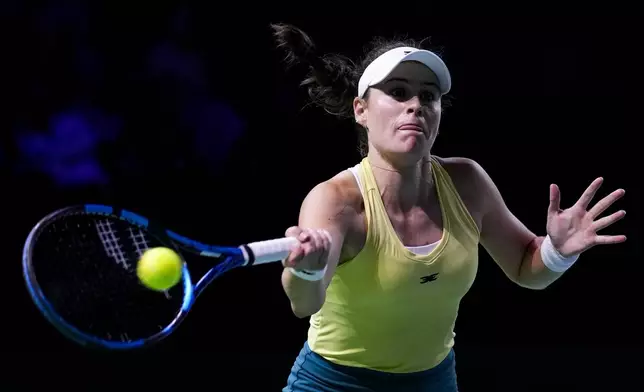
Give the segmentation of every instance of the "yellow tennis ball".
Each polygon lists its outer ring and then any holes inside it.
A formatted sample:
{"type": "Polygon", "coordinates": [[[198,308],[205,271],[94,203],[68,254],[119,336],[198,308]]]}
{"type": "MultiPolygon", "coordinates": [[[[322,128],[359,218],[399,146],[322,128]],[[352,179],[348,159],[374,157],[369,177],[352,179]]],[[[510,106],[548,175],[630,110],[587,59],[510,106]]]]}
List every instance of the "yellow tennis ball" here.
{"type": "Polygon", "coordinates": [[[183,263],[181,258],[174,250],[164,247],[157,247],[146,250],[141,257],[137,265],[137,275],[142,284],[148,288],[158,291],[165,291],[177,284],[181,280],[183,263]]]}

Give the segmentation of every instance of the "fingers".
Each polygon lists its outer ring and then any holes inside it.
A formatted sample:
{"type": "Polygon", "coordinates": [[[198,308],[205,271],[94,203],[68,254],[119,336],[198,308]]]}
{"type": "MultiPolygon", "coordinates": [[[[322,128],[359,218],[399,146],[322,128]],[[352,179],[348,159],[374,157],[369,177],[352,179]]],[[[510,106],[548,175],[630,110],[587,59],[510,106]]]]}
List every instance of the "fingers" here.
{"type": "Polygon", "coordinates": [[[325,230],[317,229],[306,229],[304,232],[308,239],[308,242],[301,244],[304,249],[305,256],[309,256],[312,258],[307,263],[305,268],[320,269],[324,268],[330,246],[330,235],[325,230]]]}
{"type": "Polygon", "coordinates": [[[608,208],[616,201],[623,197],[626,191],[622,189],[618,189],[605,197],[595,204],[588,212],[591,219],[594,219],[602,213],[608,208]]]}
{"type": "Polygon", "coordinates": [[[601,230],[618,221],[626,215],[625,211],[621,210],[610,215],[597,220],[592,223],[592,228],[595,232],[601,230]]]}
{"type": "Polygon", "coordinates": [[[585,191],[577,202],[576,204],[585,210],[586,210],[591,201],[603,182],[603,177],[598,177],[600,178],[595,179],[585,191]]]}
{"type": "Polygon", "coordinates": [[[324,250],[328,252],[330,249],[332,243],[332,239],[330,233],[327,231],[323,229],[318,229],[317,232],[320,237],[321,243],[322,246],[324,250]]]}
{"type": "Polygon", "coordinates": [[[322,269],[330,248],[331,242],[331,236],[326,230],[304,229],[297,227],[290,227],[286,232],[287,236],[295,237],[299,242],[291,251],[288,257],[285,259],[283,264],[288,267],[295,267],[302,263],[305,258],[307,258],[306,262],[307,268],[311,268],[315,269],[318,267],[322,269]]]}
{"type": "Polygon", "coordinates": [[[318,237],[318,246],[319,244],[318,250],[320,253],[318,259],[319,263],[321,263],[317,266],[321,269],[324,268],[330,249],[331,245],[331,235],[325,230],[319,229],[315,231],[318,237]]]}
{"type": "Polygon", "coordinates": [[[306,236],[304,232],[300,227],[296,226],[290,226],[285,232],[285,237],[294,237],[298,239],[298,243],[292,247],[290,252],[288,256],[283,260],[283,265],[286,267],[294,267],[301,258],[305,255],[305,249],[301,246],[302,242],[306,240],[306,236]]]}
{"type": "Polygon", "coordinates": [[[322,238],[320,234],[316,230],[310,229],[305,229],[298,238],[302,243],[302,247],[304,248],[307,255],[314,253],[322,247],[322,238]]]}
{"type": "Polygon", "coordinates": [[[294,267],[298,262],[300,260],[304,257],[304,250],[299,241],[297,244],[292,247],[287,257],[284,259],[282,264],[286,267],[294,267]]]}
{"type": "Polygon", "coordinates": [[[622,235],[609,236],[607,235],[601,235],[595,237],[594,243],[597,245],[614,244],[621,243],[626,241],[626,236],[622,235]]]}
{"type": "Polygon", "coordinates": [[[560,208],[560,191],[557,185],[555,184],[551,184],[550,187],[550,194],[549,199],[550,201],[548,209],[548,214],[551,215],[555,214],[555,213],[559,212],[560,208]]]}

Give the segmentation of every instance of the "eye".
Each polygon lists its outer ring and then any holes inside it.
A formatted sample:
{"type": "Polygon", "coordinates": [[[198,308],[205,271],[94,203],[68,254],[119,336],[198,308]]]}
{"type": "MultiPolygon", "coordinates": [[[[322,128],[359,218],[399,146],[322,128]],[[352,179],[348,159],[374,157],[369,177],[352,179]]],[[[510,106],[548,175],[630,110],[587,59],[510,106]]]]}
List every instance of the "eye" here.
{"type": "Polygon", "coordinates": [[[389,94],[393,97],[399,99],[405,99],[407,95],[407,92],[405,88],[401,87],[395,87],[391,89],[390,88],[389,94]]]}
{"type": "Polygon", "coordinates": [[[388,89],[387,93],[395,99],[402,102],[411,99],[414,95],[418,95],[419,101],[426,103],[430,103],[439,99],[439,95],[436,91],[432,90],[424,90],[419,92],[411,91],[410,87],[404,86],[396,86],[388,89]]]}
{"type": "Polygon", "coordinates": [[[424,91],[419,94],[419,96],[420,100],[424,102],[432,102],[437,100],[438,98],[438,94],[432,91],[424,91]]]}

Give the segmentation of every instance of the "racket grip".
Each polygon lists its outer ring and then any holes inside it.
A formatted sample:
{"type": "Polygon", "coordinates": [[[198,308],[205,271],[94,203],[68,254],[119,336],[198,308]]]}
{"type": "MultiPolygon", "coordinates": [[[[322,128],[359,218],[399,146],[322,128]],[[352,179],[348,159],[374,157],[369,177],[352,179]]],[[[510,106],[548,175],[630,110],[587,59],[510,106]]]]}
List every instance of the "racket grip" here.
{"type": "Polygon", "coordinates": [[[291,249],[299,241],[294,237],[285,237],[283,238],[249,243],[245,246],[252,252],[252,255],[247,255],[247,262],[254,259],[252,263],[254,265],[280,261],[287,257],[291,249]]]}

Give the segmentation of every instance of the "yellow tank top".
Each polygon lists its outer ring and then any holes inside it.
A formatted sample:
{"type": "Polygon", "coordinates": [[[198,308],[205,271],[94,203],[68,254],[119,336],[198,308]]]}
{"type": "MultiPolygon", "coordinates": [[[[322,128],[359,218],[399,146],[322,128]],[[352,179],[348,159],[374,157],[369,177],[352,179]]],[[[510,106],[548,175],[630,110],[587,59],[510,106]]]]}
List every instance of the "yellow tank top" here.
{"type": "Polygon", "coordinates": [[[472,285],[477,271],[479,232],[476,224],[466,209],[446,171],[433,158],[431,166],[443,218],[443,235],[436,247],[428,255],[419,255],[406,248],[397,235],[388,216],[369,162],[366,157],[359,165],[359,177],[366,214],[367,232],[365,245],[355,258],[344,263],[338,267],[327,290],[325,303],[317,313],[311,316],[307,342],[313,351],[334,363],[395,373],[406,373],[427,370],[439,364],[448,354],[454,343],[454,328],[460,301],[472,285]]]}

